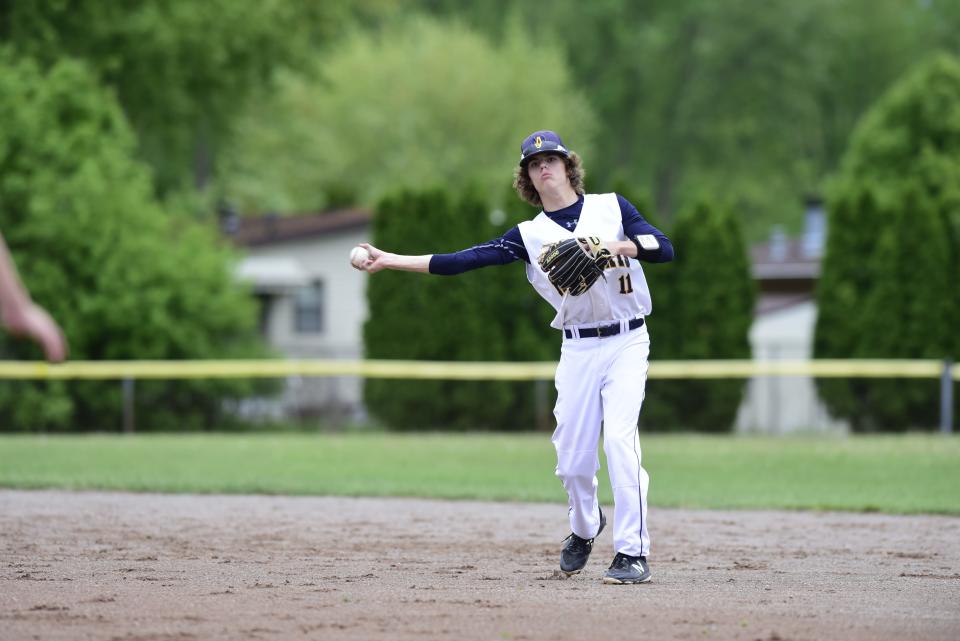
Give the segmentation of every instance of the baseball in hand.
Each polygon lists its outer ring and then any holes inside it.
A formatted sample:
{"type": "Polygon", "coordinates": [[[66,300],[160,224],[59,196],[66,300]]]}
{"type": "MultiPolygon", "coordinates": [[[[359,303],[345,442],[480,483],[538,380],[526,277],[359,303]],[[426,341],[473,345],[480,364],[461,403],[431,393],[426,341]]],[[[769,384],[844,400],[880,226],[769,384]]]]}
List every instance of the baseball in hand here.
{"type": "Polygon", "coordinates": [[[357,246],[352,249],[350,253],[350,261],[353,267],[362,270],[366,262],[370,257],[369,253],[365,248],[357,246]]]}

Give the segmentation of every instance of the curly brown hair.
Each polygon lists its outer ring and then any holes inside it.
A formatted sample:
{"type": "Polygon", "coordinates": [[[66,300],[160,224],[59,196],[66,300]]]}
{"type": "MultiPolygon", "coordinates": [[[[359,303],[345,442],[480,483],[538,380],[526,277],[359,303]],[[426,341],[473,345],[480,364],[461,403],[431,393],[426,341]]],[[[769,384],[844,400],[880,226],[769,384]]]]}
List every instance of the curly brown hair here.
{"type": "MultiPolygon", "coordinates": [[[[542,207],[542,201],[529,176],[526,165],[518,165],[514,171],[513,187],[521,199],[536,207],[542,207]]],[[[555,154],[563,159],[566,169],[566,174],[574,191],[579,195],[584,194],[584,180],[585,172],[580,157],[574,152],[570,152],[570,157],[555,154]]]]}

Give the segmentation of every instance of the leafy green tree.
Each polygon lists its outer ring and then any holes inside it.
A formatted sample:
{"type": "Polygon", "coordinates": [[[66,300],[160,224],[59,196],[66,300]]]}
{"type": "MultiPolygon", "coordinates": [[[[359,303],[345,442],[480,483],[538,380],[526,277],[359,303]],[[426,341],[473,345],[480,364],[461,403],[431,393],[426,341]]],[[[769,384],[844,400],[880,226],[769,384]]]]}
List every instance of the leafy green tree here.
{"type": "Polygon", "coordinates": [[[957,33],[960,32],[960,5],[952,0],[925,0],[919,4],[923,11],[925,33],[929,34],[932,46],[941,51],[948,52],[955,56],[960,55],[960,41],[957,37],[957,33]]]}
{"type": "Polygon", "coordinates": [[[798,228],[802,219],[801,195],[818,188],[834,169],[856,119],[908,65],[937,43],[956,47],[956,3],[891,0],[812,0],[808,2],[735,0],[722,3],[694,0],[679,3],[657,0],[642,2],[557,0],[546,13],[537,5],[494,0],[478,4],[459,0],[422,0],[421,5],[440,15],[457,15],[482,31],[499,37],[519,27],[530,41],[564,42],[577,87],[587,95],[598,117],[596,155],[585,158],[603,185],[625,176],[650,193],[658,214],[670,221],[681,207],[705,194],[724,193],[749,224],[747,231],[754,238],[762,237],[772,219],[798,228]]]}
{"type": "MultiPolygon", "coordinates": [[[[830,230],[817,297],[820,312],[815,333],[815,355],[822,358],[955,358],[960,349],[955,329],[960,321],[957,292],[960,285],[960,69],[960,60],[943,54],[921,64],[892,87],[867,114],[856,129],[829,199],[830,230]]],[[[856,431],[895,430],[936,425],[938,384],[903,380],[821,381],[820,390],[832,414],[849,420],[856,431]]]]}
{"type": "Polygon", "coordinates": [[[49,0],[42,2],[0,2],[0,44],[7,43],[46,66],[65,58],[80,59],[115,93],[137,135],[140,154],[153,166],[161,191],[191,186],[194,181],[203,184],[212,170],[213,157],[241,104],[259,93],[277,65],[302,66],[347,23],[382,12],[393,3],[389,0],[302,2],[291,0],[205,0],[170,0],[129,3],[92,0],[49,0]]]}
{"type": "MultiPolygon", "coordinates": [[[[46,68],[7,49],[0,49],[0,223],[24,280],[34,297],[61,323],[70,342],[74,359],[175,359],[262,355],[254,325],[256,315],[251,298],[232,282],[230,253],[218,245],[212,231],[162,211],[153,199],[149,170],[131,159],[136,141],[116,102],[83,63],[59,61],[46,68]]],[[[39,383],[19,382],[0,387],[0,415],[5,429],[99,429],[119,425],[120,391],[116,382],[39,383]]],[[[143,382],[139,387],[139,422],[142,427],[178,428],[208,426],[222,418],[222,399],[248,392],[250,386],[234,382],[143,382]]],[[[36,348],[1,337],[0,350],[6,357],[36,357],[36,348]]]]}
{"type": "Polygon", "coordinates": [[[312,73],[278,72],[273,97],[253,105],[238,126],[236,138],[224,166],[222,192],[243,211],[320,209],[336,195],[352,194],[356,202],[373,204],[397,189],[442,184],[459,191],[475,184],[486,193],[497,193],[517,161],[521,138],[537,128],[550,127],[564,131],[571,146],[588,152],[592,118],[584,96],[572,88],[563,57],[555,45],[531,43],[520,35],[506,39],[498,46],[461,24],[416,17],[393,23],[376,32],[354,31],[319,60],[312,73]],[[530,76],[531,60],[537,60],[535,76],[530,76]]]}
{"type": "MultiPolygon", "coordinates": [[[[752,321],[755,293],[739,218],[728,209],[705,200],[682,212],[670,237],[677,251],[672,264],[659,267],[671,273],[661,275],[655,280],[654,309],[650,321],[651,359],[743,359],[751,356],[748,334],[752,321]]],[[[724,432],[732,428],[743,395],[744,380],[700,380],[688,381],[648,380],[646,398],[641,416],[641,425],[654,430],[692,429],[697,431],[724,432]]]]}

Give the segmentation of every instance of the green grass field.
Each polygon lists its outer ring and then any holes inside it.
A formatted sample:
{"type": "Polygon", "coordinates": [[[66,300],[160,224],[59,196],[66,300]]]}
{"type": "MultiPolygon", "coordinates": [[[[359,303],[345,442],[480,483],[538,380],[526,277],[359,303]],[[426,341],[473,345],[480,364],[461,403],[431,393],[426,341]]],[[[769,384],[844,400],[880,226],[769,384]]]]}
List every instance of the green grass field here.
{"type": "MultiPolygon", "coordinates": [[[[0,486],[11,488],[103,489],[165,492],[428,497],[435,498],[564,502],[566,494],[553,474],[554,455],[548,434],[319,434],[287,433],[243,435],[229,434],[178,435],[0,436],[0,486]]],[[[652,476],[650,500],[653,505],[710,508],[774,508],[960,514],[960,438],[922,435],[833,438],[805,437],[776,438],[642,435],[644,464],[652,476]]],[[[600,472],[602,501],[610,503],[609,483],[604,469],[600,472]]]]}

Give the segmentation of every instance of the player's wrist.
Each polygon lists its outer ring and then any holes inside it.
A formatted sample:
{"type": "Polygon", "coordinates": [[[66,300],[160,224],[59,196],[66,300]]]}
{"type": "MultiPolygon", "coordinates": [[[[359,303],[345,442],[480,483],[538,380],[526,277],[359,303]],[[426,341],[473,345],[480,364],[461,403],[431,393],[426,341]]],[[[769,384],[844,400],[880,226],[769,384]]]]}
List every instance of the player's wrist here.
{"type": "Polygon", "coordinates": [[[635,244],[630,241],[608,241],[607,246],[613,255],[621,255],[633,258],[637,257],[635,244]]]}
{"type": "Polygon", "coordinates": [[[659,251],[660,247],[659,242],[655,236],[651,234],[639,234],[634,236],[629,236],[629,241],[635,246],[636,256],[638,258],[643,255],[649,255],[648,252],[655,251],[659,251]]]}

